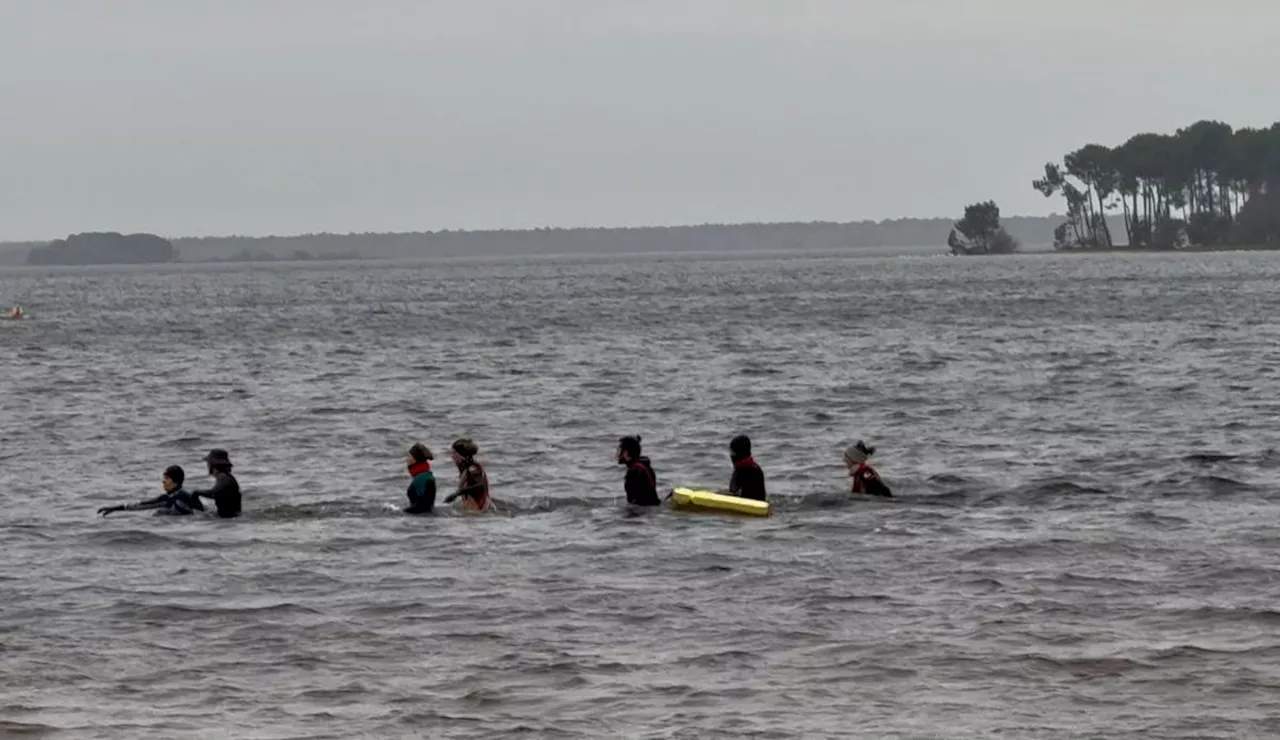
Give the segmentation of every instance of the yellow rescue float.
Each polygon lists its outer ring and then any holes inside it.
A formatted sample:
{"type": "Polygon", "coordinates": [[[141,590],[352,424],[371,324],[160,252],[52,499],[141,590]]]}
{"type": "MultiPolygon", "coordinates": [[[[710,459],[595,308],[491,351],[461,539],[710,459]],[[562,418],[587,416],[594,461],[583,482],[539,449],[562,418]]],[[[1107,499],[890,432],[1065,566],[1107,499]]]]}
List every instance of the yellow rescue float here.
{"type": "Polygon", "coordinates": [[[770,506],[768,502],[705,491],[694,490],[685,488],[675,488],[671,495],[672,508],[679,510],[724,512],[753,516],[770,516],[770,506]]]}

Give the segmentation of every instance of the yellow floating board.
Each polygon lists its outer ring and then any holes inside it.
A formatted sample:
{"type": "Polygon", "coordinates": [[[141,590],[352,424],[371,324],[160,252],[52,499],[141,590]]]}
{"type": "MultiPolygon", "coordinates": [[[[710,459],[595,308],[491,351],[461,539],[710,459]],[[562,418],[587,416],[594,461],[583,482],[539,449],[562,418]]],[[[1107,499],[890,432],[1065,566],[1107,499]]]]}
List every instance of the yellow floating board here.
{"type": "Polygon", "coordinates": [[[671,497],[673,509],[719,511],[754,516],[770,516],[770,506],[768,502],[721,494],[684,488],[675,488],[671,497]]]}

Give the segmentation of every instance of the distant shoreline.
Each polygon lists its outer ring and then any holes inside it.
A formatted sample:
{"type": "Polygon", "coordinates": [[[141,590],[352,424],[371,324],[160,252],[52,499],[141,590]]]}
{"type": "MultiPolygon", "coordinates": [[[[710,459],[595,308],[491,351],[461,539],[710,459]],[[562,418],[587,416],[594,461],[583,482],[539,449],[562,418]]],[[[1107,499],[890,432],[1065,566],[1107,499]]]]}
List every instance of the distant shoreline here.
{"type": "Polygon", "coordinates": [[[1190,253],[1253,251],[1275,251],[1280,250],[1280,244],[1256,244],[1254,245],[1191,245],[1179,247],[1151,247],[1120,245],[1098,248],[1056,248],[1051,251],[1060,254],[1107,254],[1112,253],[1135,254],[1190,253]]]}
{"type": "MultiPolygon", "coordinates": [[[[338,254],[348,259],[410,259],[452,257],[646,253],[717,252],[729,254],[766,250],[796,251],[913,248],[944,243],[954,219],[940,217],[841,222],[797,222],[601,228],[586,227],[513,230],[437,231],[385,233],[305,234],[290,236],[247,237],[241,236],[168,238],[176,250],[180,263],[192,263],[290,260],[304,252],[316,258],[338,254]]],[[[1011,217],[1004,220],[1007,227],[1022,244],[1052,244],[1053,230],[1064,216],[1053,214],[1047,216],[1011,217]]],[[[25,264],[28,252],[49,242],[0,243],[0,264],[25,264]]]]}

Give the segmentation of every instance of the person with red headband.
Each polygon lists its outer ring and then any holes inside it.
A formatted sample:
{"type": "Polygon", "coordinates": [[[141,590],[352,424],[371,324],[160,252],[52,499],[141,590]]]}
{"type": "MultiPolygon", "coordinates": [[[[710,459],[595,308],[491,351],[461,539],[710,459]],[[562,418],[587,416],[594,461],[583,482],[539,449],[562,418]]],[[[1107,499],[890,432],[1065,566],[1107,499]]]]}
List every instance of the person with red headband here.
{"type": "Polygon", "coordinates": [[[882,497],[893,497],[889,487],[885,484],[876,470],[866,462],[875,452],[875,448],[860,440],[849,446],[844,453],[844,462],[852,477],[852,493],[863,494],[882,497]]]}
{"type": "Polygon", "coordinates": [[[406,457],[406,461],[411,481],[406,492],[410,503],[403,511],[410,514],[428,514],[433,512],[436,495],[436,483],[430,462],[434,457],[430,449],[418,442],[410,448],[406,457]]]}
{"type": "Polygon", "coordinates": [[[730,481],[729,490],[732,495],[753,500],[766,501],[767,498],[764,473],[752,456],[751,441],[747,435],[739,435],[730,441],[730,457],[733,464],[733,470],[730,481]]]}

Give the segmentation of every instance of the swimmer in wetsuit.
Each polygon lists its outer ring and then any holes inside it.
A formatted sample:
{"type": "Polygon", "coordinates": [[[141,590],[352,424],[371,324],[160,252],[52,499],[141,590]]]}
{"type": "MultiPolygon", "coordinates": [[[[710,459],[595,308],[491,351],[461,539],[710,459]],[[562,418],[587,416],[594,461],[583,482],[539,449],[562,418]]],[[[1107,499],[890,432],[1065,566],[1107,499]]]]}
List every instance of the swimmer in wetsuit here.
{"type": "Polygon", "coordinates": [[[444,499],[443,503],[448,504],[459,498],[463,498],[464,508],[469,511],[482,512],[492,508],[492,501],[490,496],[487,475],[483,467],[475,458],[479,450],[478,445],[473,440],[466,438],[459,438],[451,444],[452,457],[459,471],[459,479],[457,491],[444,499]]]}
{"type": "Polygon", "coordinates": [[[432,452],[421,443],[413,445],[408,452],[406,459],[409,474],[412,479],[406,491],[410,505],[402,511],[411,514],[425,514],[432,513],[436,496],[436,481],[431,468],[432,452]]]}
{"type": "Polygon", "coordinates": [[[844,457],[844,462],[852,477],[852,493],[863,494],[882,497],[892,497],[892,493],[876,471],[867,462],[868,458],[875,454],[875,448],[860,440],[845,450],[844,457]]]}
{"type": "Polygon", "coordinates": [[[238,516],[241,512],[241,494],[238,482],[231,473],[233,467],[226,450],[213,448],[204,459],[208,466],[209,475],[215,478],[213,488],[191,492],[195,497],[213,498],[220,518],[231,518],[238,516]]]}
{"type": "Polygon", "coordinates": [[[137,503],[99,508],[97,514],[104,516],[119,511],[154,510],[156,515],[189,515],[196,511],[203,511],[204,508],[199,498],[186,491],[183,487],[185,476],[183,469],[178,466],[171,466],[165,470],[162,479],[163,494],[151,499],[147,499],[137,503]]]}
{"type": "Polygon", "coordinates": [[[636,506],[661,506],[656,489],[656,476],[648,457],[643,456],[640,435],[620,437],[617,453],[617,463],[626,466],[624,485],[628,505],[636,506]]]}
{"type": "Polygon", "coordinates": [[[734,467],[728,489],[732,495],[753,500],[767,501],[764,473],[752,456],[750,439],[745,435],[739,435],[730,441],[730,456],[734,467]]]}

